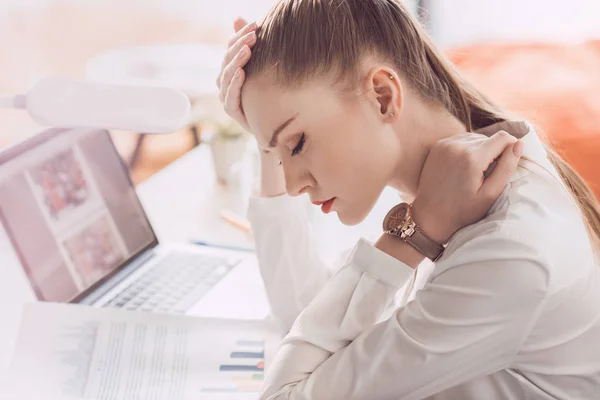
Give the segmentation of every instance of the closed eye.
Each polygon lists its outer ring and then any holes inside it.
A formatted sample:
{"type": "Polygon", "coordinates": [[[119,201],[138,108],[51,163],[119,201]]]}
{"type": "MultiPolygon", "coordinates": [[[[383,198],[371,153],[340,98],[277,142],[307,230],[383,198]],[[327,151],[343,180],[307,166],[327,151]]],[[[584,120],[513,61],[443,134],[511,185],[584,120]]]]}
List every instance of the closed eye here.
{"type": "Polygon", "coordinates": [[[300,153],[302,150],[304,146],[306,138],[305,133],[303,133],[298,143],[294,149],[292,150],[292,154],[290,155],[294,156],[300,153]]]}

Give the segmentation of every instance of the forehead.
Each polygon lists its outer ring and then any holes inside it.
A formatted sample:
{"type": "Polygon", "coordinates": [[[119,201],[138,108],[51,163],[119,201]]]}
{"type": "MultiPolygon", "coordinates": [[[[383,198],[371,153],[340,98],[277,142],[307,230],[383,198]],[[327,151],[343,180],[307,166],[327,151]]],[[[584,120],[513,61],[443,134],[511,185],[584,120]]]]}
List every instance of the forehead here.
{"type": "Polygon", "coordinates": [[[290,118],[298,115],[297,119],[291,126],[306,124],[337,114],[342,110],[343,105],[339,90],[330,83],[320,80],[310,81],[298,88],[286,88],[277,84],[273,80],[266,77],[262,77],[250,80],[244,84],[242,91],[242,104],[248,123],[262,145],[268,143],[274,130],[281,124],[290,118]]]}

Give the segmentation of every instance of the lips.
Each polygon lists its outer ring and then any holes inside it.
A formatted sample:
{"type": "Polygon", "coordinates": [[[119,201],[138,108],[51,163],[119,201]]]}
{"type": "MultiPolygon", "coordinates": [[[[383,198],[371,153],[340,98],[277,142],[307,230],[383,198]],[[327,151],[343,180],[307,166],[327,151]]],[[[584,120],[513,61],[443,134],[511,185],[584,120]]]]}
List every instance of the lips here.
{"type": "Polygon", "coordinates": [[[320,206],[323,213],[328,214],[331,210],[333,204],[336,198],[331,198],[331,199],[324,201],[315,201],[311,202],[315,205],[320,206]]]}

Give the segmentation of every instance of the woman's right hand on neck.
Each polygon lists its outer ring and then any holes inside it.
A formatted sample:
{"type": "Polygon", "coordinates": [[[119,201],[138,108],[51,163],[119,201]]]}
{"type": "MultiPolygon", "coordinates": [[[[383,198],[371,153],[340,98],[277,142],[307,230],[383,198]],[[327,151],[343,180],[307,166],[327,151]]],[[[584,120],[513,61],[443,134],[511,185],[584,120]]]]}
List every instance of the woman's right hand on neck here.
{"type": "MultiPolygon", "coordinates": [[[[217,85],[219,89],[220,100],[227,114],[247,131],[252,133],[241,105],[241,89],[245,79],[245,73],[243,68],[250,59],[251,55],[251,49],[256,42],[256,33],[257,25],[253,23],[248,24],[244,19],[238,18],[234,23],[235,34],[229,42],[229,46],[222,63],[221,71],[217,79],[217,85]]],[[[279,164],[279,160],[275,154],[259,149],[261,162],[260,187],[260,197],[275,197],[285,193],[285,183],[282,169],[279,164]]]]}

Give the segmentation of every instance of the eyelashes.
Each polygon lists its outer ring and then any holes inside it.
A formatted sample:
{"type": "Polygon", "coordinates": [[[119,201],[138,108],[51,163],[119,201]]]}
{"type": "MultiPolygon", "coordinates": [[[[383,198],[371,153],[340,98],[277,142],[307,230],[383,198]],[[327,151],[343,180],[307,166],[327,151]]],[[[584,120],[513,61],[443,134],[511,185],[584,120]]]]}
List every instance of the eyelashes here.
{"type": "MultiPolygon", "coordinates": [[[[306,139],[305,133],[302,133],[301,137],[297,145],[292,150],[291,155],[294,156],[298,155],[303,149],[306,139]]],[[[280,159],[278,165],[282,166],[282,162],[280,159]]]]}
{"type": "Polygon", "coordinates": [[[302,150],[303,149],[306,138],[305,133],[302,133],[301,137],[298,143],[294,149],[293,148],[292,153],[291,155],[294,156],[300,153],[302,150]]]}

